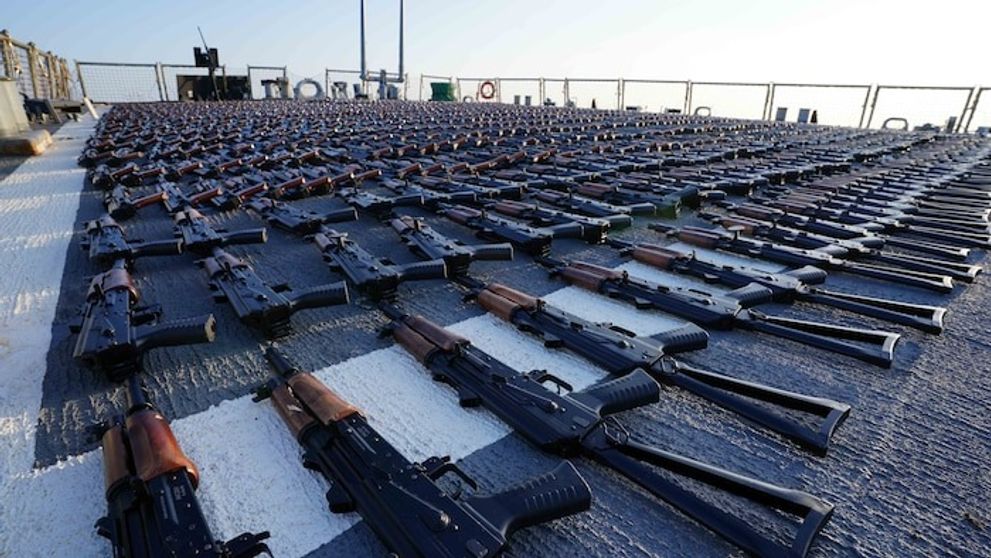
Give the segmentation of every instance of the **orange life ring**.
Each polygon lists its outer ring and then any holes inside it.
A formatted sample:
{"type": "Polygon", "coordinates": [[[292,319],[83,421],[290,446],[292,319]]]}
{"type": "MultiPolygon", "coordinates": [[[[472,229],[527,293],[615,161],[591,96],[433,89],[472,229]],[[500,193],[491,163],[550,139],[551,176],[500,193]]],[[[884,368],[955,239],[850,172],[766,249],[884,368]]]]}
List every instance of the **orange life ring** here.
{"type": "Polygon", "coordinates": [[[493,81],[488,80],[481,83],[479,87],[479,96],[484,99],[488,100],[494,98],[496,91],[496,87],[493,81]]]}

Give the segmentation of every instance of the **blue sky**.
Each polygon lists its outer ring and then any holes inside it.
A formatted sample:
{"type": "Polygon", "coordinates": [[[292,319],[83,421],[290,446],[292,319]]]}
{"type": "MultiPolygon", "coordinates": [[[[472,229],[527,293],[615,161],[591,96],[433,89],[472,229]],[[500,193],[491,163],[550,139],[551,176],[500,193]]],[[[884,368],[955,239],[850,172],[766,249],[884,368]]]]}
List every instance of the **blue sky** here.
{"type": "MultiPolygon", "coordinates": [[[[602,77],[823,82],[874,82],[937,85],[991,85],[991,67],[982,60],[989,50],[987,2],[948,0],[939,2],[755,0],[648,1],[644,0],[585,1],[457,0],[407,0],[407,70],[411,73],[602,77]]],[[[243,1],[101,1],[83,4],[63,0],[13,1],[6,8],[2,24],[17,38],[32,41],[69,59],[108,61],[191,63],[191,48],[200,41],[195,28],[199,24],[228,67],[286,64],[296,76],[319,75],[325,67],[356,68],[358,64],[357,0],[243,1]]],[[[370,67],[395,69],[398,2],[394,0],[367,0],[370,67]]]]}

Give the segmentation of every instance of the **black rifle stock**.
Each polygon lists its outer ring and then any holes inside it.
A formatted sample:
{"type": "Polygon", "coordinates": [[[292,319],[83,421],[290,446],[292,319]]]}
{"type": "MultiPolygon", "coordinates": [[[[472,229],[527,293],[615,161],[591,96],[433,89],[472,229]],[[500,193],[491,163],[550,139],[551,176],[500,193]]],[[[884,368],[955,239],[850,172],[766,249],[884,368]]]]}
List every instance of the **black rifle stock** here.
{"type": "Polygon", "coordinates": [[[168,240],[144,242],[126,239],[122,228],[108,213],[97,219],[86,223],[86,238],[81,244],[81,248],[88,251],[90,259],[97,262],[101,265],[107,265],[122,259],[129,262],[139,257],[181,255],[182,247],[178,240],[168,240]]]}
{"type": "Polygon", "coordinates": [[[247,325],[260,331],[266,337],[272,339],[288,335],[292,330],[290,317],[299,310],[349,303],[349,297],[346,284],[342,282],[322,285],[294,292],[288,296],[282,293],[291,290],[286,286],[271,287],[260,278],[246,261],[231,255],[220,248],[214,248],[210,257],[198,262],[207,272],[216,301],[230,303],[239,319],[247,325]]]}
{"type": "Polygon", "coordinates": [[[719,329],[739,328],[767,333],[851,357],[883,367],[890,367],[893,360],[893,352],[900,335],[888,332],[841,326],[817,322],[784,318],[763,313],[750,306],[771,300],[772,292],[754,282],[733,292],[718,296],[700,290],[664,285],[633,277],[626,273],[583,262],[566,263],[545,259],[543,263],[551,269],[551,273],[578,287],[632,304],[638,308],[651,308],[684,318],[703,327],[719,329]]]}
{"type": "Polygon", "coordinates": [[[267,229],[259,228],[229,232],[224,229],[214,229],[200,212],[192,208],[188,208],[177,212],[173,216],[175,227],[174,235],[181,239],[182,245],[186,251],[202,256],[209,255],[213,248],[231,245],[263,243],[267,242],[267,229]]]}
{"type": "Polygon", "coordinates": [[[717,283],[736,289],[745,288],[754,283],[769,290],[775,302],[790,302],[798,300],[834,307],[932,333],[942,332],[946,309],[942,307],[908,303],[887,299],[857,295],[824,289],[813,285],[824,281],[827,273],[817,268],[809,266],[776,273],[743,266],[721,265],[698,259],[696,255],[652,244],[634,244],[622,241],[610,240],[611,244],[640,262],[663,270],[698,278],[706,282],[717,283]]]}
{"type": "Polygon", "coordinates": [[[525,293],[497,283],[489,283],[474,292],[480,306],[523,331],[539,336],[547,347],[564,348],[589,360],[613,375],[626,375],[638,369],[646,370],[657,382],[684,389],[735,412],[779,434],[820,455],[825,455],[832,435],[849,414],[851,406],[831,400],[788,391],[689,366],[670,357],[670,353],[705,348],[708,335],[696,326],[672,331],[660,341],[642,337],[609,323],[593,323],[561,310],[525,293]],[[805,421],[795,420],[786,415],[766,408],[768,404],[818,417],[822,420],[818,425],[808,426],[805,421]],[[760,401],[765,405],[756,404],[748,399],[760,401]]]}
{"type": "Polygon", "coordinates": [[[276,350],[269,348],[266,355],[279,376],[254,391],[256,401],[270,397],[277,411],[304,450],[304,464],[323,475],[331,485],[326,497],[333,513],[359,512],[389,550],[399,556],[496,556],[508,545],[507,536],[519,529],[587,510],[591,502],[589,487],[572,464],[564,462],[548,473],[496,494],[464,498],[441,489],[435,481],[450,472],[476,489],[476,483],[446,457],[432,457],[420,463],[411,463],[368,423],[360,411],[309,373],[298,369],[276,350]]]}
{"type": "Polygon", "coordinates": [[[457,223],[468,227],[476,231],[476,236],[485,240],[492,240],[509,242],[524,252],[533,256],[546,256],[550,253],[551,245],[554,235],[545,229],[536,229],[498,217],[490,216],[486,212],[463,206],[454,206],[446,204],[438,204],[439,208],[445,217],[457,223]]]}
{"type": "Polygon", "coordinates": [[[694,227],[679,228],[655,223],[647,225],[653,230],[695,246],[716,250],[722,250],[751,257],[761,258],[791,266],[805,266],[809,265],[830,270],[836,270],[881,280],[925,289],[947,294],[953,290],[954,284],[952,277],[944,275],[895,269],[877,265],[842,260],[821,251],[804,249],[743,237],[736,231],[721,232],[717,230],[694,227]]]}
{"type": "Polygon", "coordinates": [[[159,306],[138,306],[139,294],[123,260],[118,260],[110,270],[92,279],[79,321],[70,326],[70,330],[78,335],[73,354],[74,358],[93,368],[106,374],[111,380],[119,381],[141,370],[143,353],[153,348],[214,341],[216,325],[213,314],[161,323],[156,323],[161,313],[159,306]]]}
{"type": "Polygon", "coordinates": [[[567,383],[546,371],[518,372],[472,345],[469,341],[421,317],[411,317],[392,307],[382,307],[393,320],[389,329],[397,341],[431,371],[434,379],[455,388],[462,406],[482,406],[497,416],[525,439],[543,451],[562,456],[586,456],[615,471],[741,548],[760,556],[805,556],[818,532],[829,519],[834,506],[810,494],[769,484],[638,442],[618,421],[607,415],[658,401],[660,387],[643,369],[579,392],[573,392],[567,383]],[[783,544],[764,535],[752,525],[733,516],[658,472],[655,467],[664,469],[669,473],[696,480],[715,488],[797,517],[800,525],[796,537],[783,544]],[[547,388],[546,383],[553,383],[557,389],[547,388]]]}
{"type": "Polygon", "coordinates": [[[450,277],[459,277],[467,275],[471,262],[480,260],[485,261],[513,260],[513,247],[511,243],[490,244],[470,246],[451,239],[437,232],[421,219],[405,216],[399,216],[391,221],[391,226],[413,253],[425,259],[432,260],[442,259],[445,263],[450,277]]]}
{"type": "Polygon", "coordinates": [[[346,208],[334,210],[324,213],[302,210],[285,203],[264,198],[257,198],[249,201],[246,205],[261,216],[268,223],[278,228],[297,234],[303,235],[316,233],[323,224],[357,220],[357,213],[354,208],[346,208]]]}

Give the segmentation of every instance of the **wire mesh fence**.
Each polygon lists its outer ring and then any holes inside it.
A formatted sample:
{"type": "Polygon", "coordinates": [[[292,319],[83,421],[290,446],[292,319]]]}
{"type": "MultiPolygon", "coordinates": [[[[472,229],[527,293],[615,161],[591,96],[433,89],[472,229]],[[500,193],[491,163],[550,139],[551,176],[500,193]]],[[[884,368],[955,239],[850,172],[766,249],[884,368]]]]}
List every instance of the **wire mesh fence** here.
{"type": "Polygon", "coordinates": [[[77,62],[77,71],[83,94],[94,102],[103,103],[136,102],[146,102],[164,100],[158,70],[155,64],[137,64],[90,62],[77,62]]]}
{"type": "Polygon", "coordinates": [[[71,77],[65,61],[50,52],[43,52],[32,43],[25,43],[15,40],[5,31],[0,31],[0,77],[8,78],[15,81],[17,90],[26,97],[57,100],[69,98],[71,77]]]}
{"type": "Polygon", "coordinates": [[[30,97],[34,97],[34,89],[31,76],[32,66],[30,62],[29,49],[18,45],[13,45],[12,49],[13,53],[14,67],[14,71],[13,75],[16,81],[19,92],[30,97]]]}

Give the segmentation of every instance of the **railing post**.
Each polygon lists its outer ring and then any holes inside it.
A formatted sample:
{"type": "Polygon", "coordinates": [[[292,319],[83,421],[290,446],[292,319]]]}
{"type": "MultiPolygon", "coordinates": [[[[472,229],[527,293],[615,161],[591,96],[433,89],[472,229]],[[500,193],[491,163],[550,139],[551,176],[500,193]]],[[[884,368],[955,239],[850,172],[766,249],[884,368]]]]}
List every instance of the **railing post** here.
{"type": "Polygon", "coordinates": [[[8,31],[4,30],[0,32],[0,54],[2,54],[3,62],[6,76],[11,79],[15,79],[15,66],[11,41],[8,31]]]}
{"type": "Polygon", "coordinates": [[[568,78],[564,78],[563,87],[563,91],[564,99],[563,106],[567,106],[571,100],[570,93],[570,84],[568,78]]]}
{"type": "MultiPolygon", "coordinates": [[[[863,127],[869,129],[874,115],[877,102],[881,88],[881,85],[874,84],[874,93],[870,106],[869,113],[867,118],[866,123],[863,127]]],[[[865,102],[865,111],[867,106],[865,102]]],[[[870,94],[868,91],[868,95],[870,94]]],[[[863,115],[862,120],[863,122],[863,115]]]]}
{"type": "Polygon", "coordinates": [[[541,77],[538,80],[538,95],[539,97],[538,102],[538,106],[542,106],[544,105],[546,90],[546,85],[545,78],[541,77]]]}
{"type": "Polygon", "coordinates": [[[419,82],[418,99],[419,101],[423,101],[423,89],[424,77],[422,73],[420,75],[419,82]]]}
{"type": "Polygon", "coordinates": [[[82,72],[80,63],[77,61],[75,62],[76,66],[77,78],[79,82],[82,95],[84,98],[88,97],[82,72]]]}
{"type": "Polygon", "coordinates": [[[688,115],[691,113],[692,99],[693,87],[693,83],[690,79],[686,81],[686,86],[684,104],[684,114],[688,115]]]}
{"type": "Polygon", "coordinates": [[[625,84],[624,79],[620,77],[617,81],[617,110],[622,111],[624,103],[624,94],[625,84]]]}
{"type": "Polygon", "coordinates": [[[978,108],[980,99],[983,91],[986,88],[978,87],[974,98],[972,108],[970,113],[967,118],[966,124],[964,126],[963,132],[968,133],[971,124],[974,116],[978,108]]]}
{"type": "Polygon", "coordinates": [[[406,101],[408,100],[408,92],[409,78],[409,74],[405,73],[403,76],[403,100],[406,101]]]}
{"type": "Polygon", "coordinates": [[[768,85],[767,94],[765,99],[764,114],[764,119],[770,122],[771,118],[771,114],[773,111],[773,104],[775,87],[774,82],[769,82],[768,85]]]}
{"type": "Polygon", "coordinates": [[[164,72],[162,64],[159,62],[155,62],[155,73],[156,85],[158,89],[160,101],[169,101],[168,94],[164,86],[164,72]]]}
{"type": "Polygon", "coordinates": [[[463,100],[461,86],[461,79],[459,78],[450,78],[454,80],[455,84],[455,89],[457,93],[457,99],[459,102],[463,100]]]}
{"type": "Polygon", "coordinates": [[[32,42],[28,44],[28,56],[29,76],[31,81],[33,94],[33,98],[39,98],[39,86],[37,72],[37,50],[35,44],[32,42]]]}
{"type": "Polygon", "coordinates": [[[968,111],[971,107],[971,101],[975,93],[976,86],[969,91],[969,92],[959,119],[955,125],[953,132],[958,134],[963,123],[964,118],[968,111]]]}
{"type": "Polygon", "coordinates": [[[332,97],[330,88],[329,73],[329,69],[325,68],[325,85],[324,90],[328,97],[332,97]]]}
{"type": "Polygon", "coordinates": [[[495,77],[496,95],[496,100],[497,104],[502,102],[501,93],[501,79],[497,77],[496,79],[495,77]]]}

